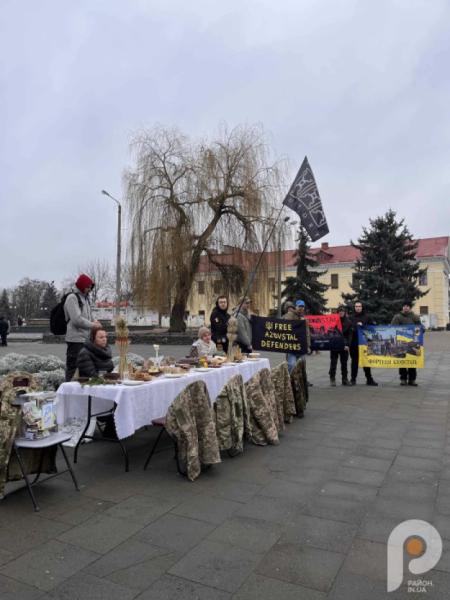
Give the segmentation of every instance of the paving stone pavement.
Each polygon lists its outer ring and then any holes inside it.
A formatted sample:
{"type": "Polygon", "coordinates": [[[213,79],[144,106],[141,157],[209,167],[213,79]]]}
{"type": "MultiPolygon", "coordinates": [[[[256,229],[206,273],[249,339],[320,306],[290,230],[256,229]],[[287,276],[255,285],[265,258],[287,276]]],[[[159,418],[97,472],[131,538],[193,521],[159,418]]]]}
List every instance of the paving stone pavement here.
{"type": "Polygon", "coordinates": [[[360,375],[357,387],[328,387],[328,356],[324,353],[308,358],[308,370],[313,386],[305,418],[288,425],[278,447],[246,446],[244,455],[235,458],[223,457],[223,462],[203,473],[194,484],[177,475],[171,448],[154,455],[147,471],[141,469],[155,432],[144,429],[128,441],[132,470],[125,474],[120,450],[111,444],[97,443],[82,446],[76,471],[82,490],[77,494],[65,474],[35,489],[42,511],[36,514],[24,489],[7,496],[0,505],[0,599],[16,599],[201,600],[295,600],[400,599],[416,597],[404,583],[396,593],[386,593],[386,541],[393,527],[407,519],[423,519],[432,523],[443,537],[444,553],[435,568],[422,576],[405,575],[405,580],[420,577],[433,582],[425,597],[444,599],[450,597],[450,487],[449,394],[450,332],[428,334],[426,369],[418,373],[419,388],[400,387],[396,370],[374,371],[379,387],[366,387],[360,375]]]}

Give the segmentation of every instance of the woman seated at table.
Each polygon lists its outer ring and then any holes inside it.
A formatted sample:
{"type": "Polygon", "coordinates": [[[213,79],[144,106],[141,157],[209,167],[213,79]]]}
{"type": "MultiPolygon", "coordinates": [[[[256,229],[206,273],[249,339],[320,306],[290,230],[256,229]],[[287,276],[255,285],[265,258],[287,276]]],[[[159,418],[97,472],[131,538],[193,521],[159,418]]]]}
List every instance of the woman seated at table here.
{"type": "Polygon", "coordinates": [[[198,332],[198,339],[193,343],[190,354],[191,357],[202,357],[200,356],[212,357],[218,353],[217,348],[215,342],[211,338],[211,332],[208,327],[202,326],[198,332]]]}
{"type": "Polygon", "coordinates": [[[104,329],[93,329],[90,336],[90,340],[86,342],[80,351],[77,360],[77,365],[80,377],[93,377],[98,376],[100,372],[110,372],[115,368],[112,359],[112,353],[108,344],[107,333],[104,329]]]}

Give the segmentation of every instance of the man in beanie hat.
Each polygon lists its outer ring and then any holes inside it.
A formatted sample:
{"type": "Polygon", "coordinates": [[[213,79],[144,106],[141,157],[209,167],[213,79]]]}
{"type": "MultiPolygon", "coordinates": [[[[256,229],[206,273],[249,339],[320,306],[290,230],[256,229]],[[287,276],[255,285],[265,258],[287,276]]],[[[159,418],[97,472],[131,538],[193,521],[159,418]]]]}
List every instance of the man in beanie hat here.
{"type": "MultiPolygon", "coordinates": [[[[407,324],[421,325],[420,317],[413,312],[412,311],[412,305],[409,300],[405,300],[403,303],[402,311],[393,317],[391,324],[396,325],[409,325],[407,324]]],[[[416,387],[417,385],[416,381],[417,371],[415,368],[399,368],[400,381],[400,385],[408,385],[416,387]]]]}
{"type": "Polygon", "coordinates": [[[78,355],[85,342],[88,340],[91,330],[101,327],[101,322],[92,319],[91,310],[88,295],[94,286],[94,282],[87,274],[81,274],[77,279],[71,293],[68,295],[64,304],[64,312],[67,324],[67,330],[65,338],[67,344],[66,361],[66,381],[70,381],[75,373],[78,355]]]}

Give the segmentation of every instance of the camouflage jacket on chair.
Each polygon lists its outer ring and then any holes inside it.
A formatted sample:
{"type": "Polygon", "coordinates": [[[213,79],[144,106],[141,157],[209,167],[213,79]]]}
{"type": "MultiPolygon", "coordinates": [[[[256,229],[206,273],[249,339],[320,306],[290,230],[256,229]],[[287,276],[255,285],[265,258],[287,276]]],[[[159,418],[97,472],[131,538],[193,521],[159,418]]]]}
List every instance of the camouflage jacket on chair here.
{"type": "Polygon", "coordinates": [[[256,445],[278,444],[279,442],[277,426],[275,422],[273,414],[274,412],[271,398],[266,398],[261,387],[260,375],[261,371],[253,376],[245,385],[250,417],[250,440],[256,445]]]}
{"type": "Polygon", "coordinates": [[[294,368],[291,372],[290,376],[294,398],[297,416],[301,417],[304,413],[308,399],[308,391],[305,366],[304,361],[298,360],[294,368]]]}
{"type": "Polygon", "coordinates": [[[296,410],[294,398],[287,362],[283,362],[271,371],[271,375],[275,390],[275,394],[280,418],[286,423],[291,423],[296,414],[296,410]]]}
{"type": "MultiPolygon", "coordinates": [[[[3,495],[6,482],[22,478],[22,473],[12,450],[15,437],[20,433],[21,421],[21,407],[12,404],[20,392],[24,393],[41,390],[40,385],[35,376],[25,372],[11,372],[0,381],[0,499],[3,495]]],[[[52,451],[22,449],[21,454],[27,473],[36,473],[41,465],[42,472],[55,472],[56,468],[54,459],[55,449],[47,449],[52,451]]]]}
{"type": "Polygon", "coordinates": [[[215,418],[217,436],[220,450],[227,450],[236,453],[243,452],[244,438],[249,436],[250,428],[250,418],[247,405],[247,401],[244,383],[241,375],[236,375],[230,379],[221,391],[213,406],[215,418]]]}
{"type": "Polygon", "coordinates": [[[187,386],[175,399],[170,407],[166,416],[166,430],[176,440],[179,464],[185,465],[188,478],[193,481],[198,477],[201,471],[201,466],[220,463],[221,461],[215,426],[212,414],[208,392],[203,382],[197,381],[187,386]]]}
{"type": "Polygon", "coordinates": [[[278,432],[279,433],[284,430],[284,422],[283,413],[280,409],[279,400],[276,395],[270,369],[263,369],[259,372],[260,378],[260,384],[262,392],[268,403],[275,424],[278,432]]]}

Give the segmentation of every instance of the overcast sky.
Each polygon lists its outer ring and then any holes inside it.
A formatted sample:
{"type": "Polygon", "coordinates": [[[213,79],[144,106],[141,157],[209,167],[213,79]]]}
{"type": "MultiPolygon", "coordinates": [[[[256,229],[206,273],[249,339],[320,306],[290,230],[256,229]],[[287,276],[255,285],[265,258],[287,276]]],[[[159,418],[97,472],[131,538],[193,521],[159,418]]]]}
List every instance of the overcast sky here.
{"type": "Polygon", "coordinates": [[[0,288],[16,284],[24,276],[60,282],[93,257],[115,259],[116,210],[113,202],[99,193],[104,188],[119,198],[123,196],[122,173],[130,162],[129,141],[135,131],[158,123],[178,127],[194,137],[214,133],[223,120],[231,126],[242,123],[263,123],[278,157],[288,157],[295,172],[306,154],[314,170],[331,232],[323,241],[341,245],[357,238],[369,218],[394,208],[418,238],[450,234],[450,2],[446,0],[241,0],[214,1],[100,0],[1,0],[0,11],[0,173],[1,177],[0,288]]]}

